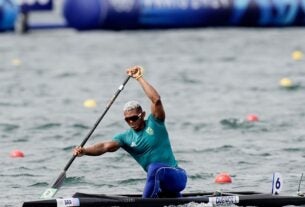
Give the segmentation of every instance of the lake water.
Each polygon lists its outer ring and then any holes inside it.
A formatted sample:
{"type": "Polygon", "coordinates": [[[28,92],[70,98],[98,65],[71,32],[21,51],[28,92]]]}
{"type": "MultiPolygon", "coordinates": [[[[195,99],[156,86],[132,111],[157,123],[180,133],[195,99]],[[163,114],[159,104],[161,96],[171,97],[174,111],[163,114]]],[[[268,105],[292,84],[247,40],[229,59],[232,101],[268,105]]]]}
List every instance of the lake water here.
{"type": "MultiPolygon", "coordinates": [[[[0,35],[0,161],[1,165],[0,178],[0,206],[10,207],[21,206],[24,201],[38,200],[42,192],[54,182],[72,155],[70,150],[75,146],[80,144],[105,109],[106,105],[125,78],[125,69],[136,64],[142,65],[145,70],[145,78],[160,92],[167,114],[166,121],[174,151],[180,166],[187,170],[189,178],[187,187],[184,192],[197,192],[221,190],[239,191],[248,190],[270,192],[272,172],[280,172],[284,180],[283,194],[296,194],[300,177],[304,171],[305,155],[305,131],[304,127],[305,115],[305,59],[295,60],[290,55],[297,50],[305,52],[305,41],[304,28],[278,28],[268,29],[246,28],[205,28],[201,29],[138,31],[102,31],[80,32],[70,30],[32,31],[24,36],[6,32],[0,35]],[[221,172],[228,172],[234,181],[230,184],[222,185],[214,183],[215,176],[221,172]],[[286,76],[298,86],[293,89],[282,88],[278,82],[286,76]],[[25,154],[24,158],[11,158],[10,152],[18,148],[25,154]],[[87,108],[82,105],[86,99],[94,99],[98,105],[94,108],[87,108]],[[259,118],[259,122],[249,122],[245,121],[248,114],[256,114],[259,118]]],[[[145,182],[145,172],[122,150],[99,157],[84,157],[76,159],[67,172],[68,177],[56,196],[61,197],[69,197],[76,192],[97,193],[141,193],[145,182]]],[[[88,145],[101,141],[111,139],[113,135],[129,127],[123,121],[122,110],[123,104],[130,99],[140,100],[146,111],[149,111],[149,102],[136,81],[130,80],[89,140],[88,145]]],[[[305,182],[300,189],[305,191],[305,182]]]]}

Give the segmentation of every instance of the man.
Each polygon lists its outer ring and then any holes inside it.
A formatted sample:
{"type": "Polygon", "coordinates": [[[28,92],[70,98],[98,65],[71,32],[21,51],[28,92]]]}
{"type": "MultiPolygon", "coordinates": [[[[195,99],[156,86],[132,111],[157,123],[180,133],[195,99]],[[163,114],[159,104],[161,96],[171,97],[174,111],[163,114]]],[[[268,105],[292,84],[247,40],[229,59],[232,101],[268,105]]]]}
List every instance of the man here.
{"type": "Polygon", "coordinates": [[[127,69],[127,74],[138,81],[145,93],[151,102],[151,112],[145,121],[146,112],[142,108],[138,102],[132,101],[126,103],[123,110],[124,114],[124,118],[126,122],[131,128],[122,133],[115,135],[113,140],[95,144],[86,148],[76,147],[74,150],[74,155],[80,156],[84,155],[95,156],[101,155],[107,152],[112,152],[116,151],[121,147],[129,153],[142,167],[147,173],[147,178],[142,198],[171,197],[179,197],[181,196],[180,192],[186,187],[187,177],[185,170],[179,168],[171,147],[167,130],[165,126],[165,112],[161,101],[160,96],[153,86],[150,85],[143,77],[143,70],[140,66],[135,66],[127,69]]]}

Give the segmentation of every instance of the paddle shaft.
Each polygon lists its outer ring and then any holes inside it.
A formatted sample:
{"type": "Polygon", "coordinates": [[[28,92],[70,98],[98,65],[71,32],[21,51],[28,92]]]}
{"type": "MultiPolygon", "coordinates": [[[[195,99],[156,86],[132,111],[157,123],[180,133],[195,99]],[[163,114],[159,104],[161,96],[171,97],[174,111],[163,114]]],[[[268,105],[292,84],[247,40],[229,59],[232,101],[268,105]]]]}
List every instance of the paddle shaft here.
{"type": "MultiPolygon", "coordinates": [[[[103,113],[99,118],[94,125],[94,126],[89,132],[85,138],[80,145],[82,147],[84,146],[91,136],[97,127],[108,111],[113,103],[120,93],[124,88],[131,76],[128,76],[122,84],[118,89],[110,101],[107,105],[106,108],[103,113]]],[[[69,161],[64,168],[63,171],[55,182],[52,187],[54,188],[58,188],[59,187],[58,184],[60,183],[62,183],[58,181],[65,177],[65,173],[69,168],[75,159],[77,155],[73,155],[69,161]]]]}

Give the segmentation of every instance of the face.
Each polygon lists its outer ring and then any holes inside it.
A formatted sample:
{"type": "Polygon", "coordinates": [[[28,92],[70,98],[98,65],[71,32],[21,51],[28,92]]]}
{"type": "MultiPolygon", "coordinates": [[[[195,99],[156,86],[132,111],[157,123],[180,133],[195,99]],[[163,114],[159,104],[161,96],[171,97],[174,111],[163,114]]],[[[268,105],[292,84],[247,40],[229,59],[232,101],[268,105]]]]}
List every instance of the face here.
{"type": "Polygon", "coordinates": [[[138,131],[145,127],[144,116],[145,118],[145,112],[140,110],[134,109],[136,110],[125,111],[124,114],[124,118],[128,125],[136,131],[138,131]]]}

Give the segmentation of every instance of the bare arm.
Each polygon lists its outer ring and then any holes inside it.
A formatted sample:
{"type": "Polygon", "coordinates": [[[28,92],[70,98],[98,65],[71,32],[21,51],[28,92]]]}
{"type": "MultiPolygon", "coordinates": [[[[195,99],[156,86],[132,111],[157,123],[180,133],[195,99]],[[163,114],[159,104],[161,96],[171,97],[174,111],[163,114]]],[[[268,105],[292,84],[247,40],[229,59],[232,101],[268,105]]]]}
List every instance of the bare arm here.
{"type": "Polygon", "coordinates": [[[79,146],[74,148],[73,153],[74,155],[79,156],[87,155],[90,156],[98,156],[103,154],[107,152],[112,152],[117,151],[120,147],[119,143],[114,141],[106,141],[108,142],[103,142],[95,144],[85,148],[86,147],[79,147],[79,146]]]}
{"type": "Polygon", "coordinates": [[[158,119],[163,120],[165,119],[165,113],[160,96],[153,86],[148,83],[143,77],[142,77],[138,79],[138,81],[142,87],[144,91],[147,96],[151,101],[151,112],[154,117],[158,119]]]}
{"type": "Polygon", "coordinates": [[[161,99],[160,95],[159,94],[153,86],[146,81],[143,77],[143,71],[141,72],[138,71],[144,70],[139,66],[135,66],[131,68],[130,67],[127,71],[127,74],[130,75],[138,81],[144,91],[146,95],[151,101],[151,112],[154,117],[160,120],[165,120],[165,113],[161,99]]]}

